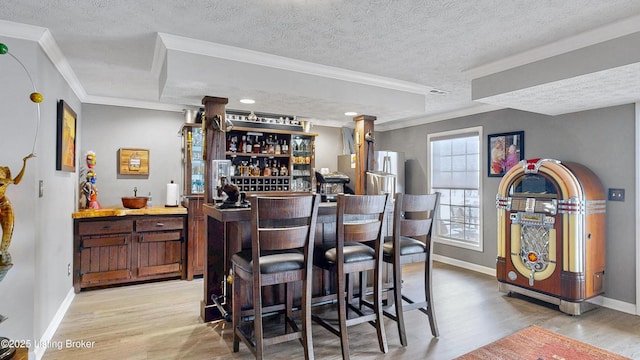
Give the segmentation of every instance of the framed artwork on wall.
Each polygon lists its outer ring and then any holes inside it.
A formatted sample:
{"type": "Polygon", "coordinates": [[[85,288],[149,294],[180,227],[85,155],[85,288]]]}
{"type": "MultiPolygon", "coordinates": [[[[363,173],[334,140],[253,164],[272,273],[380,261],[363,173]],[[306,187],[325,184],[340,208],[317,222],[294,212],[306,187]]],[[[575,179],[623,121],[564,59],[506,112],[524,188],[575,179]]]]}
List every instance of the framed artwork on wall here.
{"type": "Polygon", "coordinates": [[[520,131],[516,132],[513,132],[488,135],[488,177],[501,177],[510,169],[520,161],[524,159],[524,131],[520,131]]]}
{"type": "Polygon", "coordinates": [[[76,131],[77,115],[69,105],[63,100],[59,100],[57,110],[57,136],[56,159],[56,170],[59,170],[69,172],[75,172],[76,168],[76,131]]]}
{"type": "Polygon", "coordinates": [[[123,175],[149,175],[149,149],[129,148],[120,148],[118,151],[118,174],[123,175]]]}

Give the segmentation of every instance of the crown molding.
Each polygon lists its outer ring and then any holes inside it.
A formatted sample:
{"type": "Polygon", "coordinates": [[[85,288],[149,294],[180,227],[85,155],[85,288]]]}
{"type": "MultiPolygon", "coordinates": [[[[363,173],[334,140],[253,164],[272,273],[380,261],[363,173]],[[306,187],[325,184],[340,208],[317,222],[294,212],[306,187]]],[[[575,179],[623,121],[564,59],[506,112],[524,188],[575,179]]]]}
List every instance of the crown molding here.
{"type": "Polygon", "coordinates": [[[435,88],[415,83],[359,72],[289,58],[261,52],[179,36],[165,33],[158,33],[158,37],[162,40],[166,49],[213,57],[256,65],[269,67],[339,80],[357,83],[425,95],[435,88]]]}
{"type": "Polygon", "coordinates": [[[42,49],[71,88],[82,103],[87,97],[87,93],[74,72],[66,58],[58,46],[50,31],[47,29],[42,35],[38,42],[42,49]]]}
{"type": "Polygon", "coordinates": [[[468,75],[472,78],[477,78],[495,73],[551,57],[613,39],[640,31],[640,15],[638,15],[594,29],[551,43],[516,54],[512,56],[502,58],[496,61],[481,65],[462,71],[463,74],[468,75]]]}
{"type": "Polygon", "coordinates": [[[158,32],[156,39],[152,64],[151,72],[156,79],[160,79],[162,69],[163,69],[166,58],[167,52],[167,48],[164,43],[160,34],[158,32]]]}
{"type": "Polygon", "coordinates": [[[39,41],[45,31],[48,31],[48,29],[41,27],[30,25],[13,22],[4,20],[0,20],[0,35],[18,39],[34,41],[39,41]]]}
{"type": "Polygon", "coordinates": [[[504,107],[488,104],[479,104],[477,105],[457,110],[428,116],[420,115],[402,119],[395,121],[376,125],[376,131],[387,131],[401,129],[425,124],[440,121],[466,116],[482,113],[504,109],[504,107]]]}
{"type": "Polygon", "coordinates": [[[82,102],[87,104],[108,105],[113,106],[137,108],[153,110],[181,112],[182,113],[187,106],[185,105],[170,104],[158,102],[137,100],[122,98],[87,95],[82,102]]]}

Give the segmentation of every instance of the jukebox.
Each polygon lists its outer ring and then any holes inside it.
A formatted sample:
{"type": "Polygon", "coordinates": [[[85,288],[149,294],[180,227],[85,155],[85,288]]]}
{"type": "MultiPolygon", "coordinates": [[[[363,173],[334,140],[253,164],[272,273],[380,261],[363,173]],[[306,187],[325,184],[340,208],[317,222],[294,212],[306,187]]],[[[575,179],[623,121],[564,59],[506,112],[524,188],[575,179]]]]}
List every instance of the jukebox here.
{"type": "Polygon", "coordinates": [[[498,250],[496,271],[500,292],[515,292],[558,305],[561,311],[573,315],[579,315],[593,306],[585,300],[604,293],[605,257],[605,218],[606,202],[604,189],[596,175],[583,165],[548,159],[533,159],[520,162],[505,174],[499,186],[496,202],[498,214],[498,250]]]}

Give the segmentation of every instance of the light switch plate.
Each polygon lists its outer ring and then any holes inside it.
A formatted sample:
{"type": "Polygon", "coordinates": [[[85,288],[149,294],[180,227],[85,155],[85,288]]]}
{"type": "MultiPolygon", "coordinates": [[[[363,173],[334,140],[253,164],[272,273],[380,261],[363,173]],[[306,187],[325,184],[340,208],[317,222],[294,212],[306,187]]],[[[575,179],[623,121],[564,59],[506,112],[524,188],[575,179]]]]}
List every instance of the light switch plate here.
{"type": "Polygon", "coordinates": [[[42,198],[43,196],[44,187],[43,184],[43,180],[39,180],[39,197],[42,198]]]}

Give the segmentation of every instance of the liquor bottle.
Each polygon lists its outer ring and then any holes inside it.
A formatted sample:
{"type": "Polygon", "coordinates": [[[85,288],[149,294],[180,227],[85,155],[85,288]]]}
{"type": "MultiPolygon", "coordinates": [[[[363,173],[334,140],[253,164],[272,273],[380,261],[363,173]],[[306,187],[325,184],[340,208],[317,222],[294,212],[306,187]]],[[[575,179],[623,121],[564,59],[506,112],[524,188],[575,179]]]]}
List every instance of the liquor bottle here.
{"type": "Polygon", "coordinates": [[[279,174],[279,166],[278,166],[276,161],[274,159],[271,164],[272,164],[271,172],[271,176],[278,176],[279,174]]]}
{"type": "Polygon", "coordinates": [[[258,160],[256,160],[255,164],[252,165],[251,170],[251,176],[260,176],[260,168],[258,162],[258,160]]]}
{"type": "Polygon", "coordinates": [[[266,144],[264,140],[263,139],[261,146],[261,153],[263,154],[267,154],[268,152],[268,145],[266,144]]]}
{"type": "Polygon", "coordinates": [[[285,165],[285,163],[282,163],[280,169],[280,173],[279,171],[280,176],[288,176],[288,169],[285,165]]]}
{"type": "Polygon", "coordinates": [[[255,139],[253,145],[253,153],[259,153],[261,152],[261,148],[260,143],[258,139],[258,137],[256,134],[255,139]]]}
{"type": "Polygon", "coordinates": [[[263,170],[262,173],[263,176],[271,176],[271,168],[268,163],[268,160],[265,160],[265,165],[263,170]]]}
{"type": "Polygon", "coordinates": [[[282,153],[281,145],[279,140],[276,135],[275,140],[275,142],[274,153],[278,155],[282,153]]]}
{"type": "Polygon", "coordinates": [[[251,138],[249,137],[247,137],[247,141],[245,143],[245,148],[244,152],[247,153],[251,153],[253,150],[253,143],[251,138]]]}
{"type": "Polygon", "coordinates": [[[287,145],[287,141],[285,140],[283,140],[283,143],[281,149],[281,153],[284,154],[288,154],[289,150],[289,146],[287,145]]]}
{"type": "Polygon", "coordinates": [[[238,151],[241,152],[245,152],[246,136],[247,135],[242,135],[240,144],[238,146],[238,151]]]}

